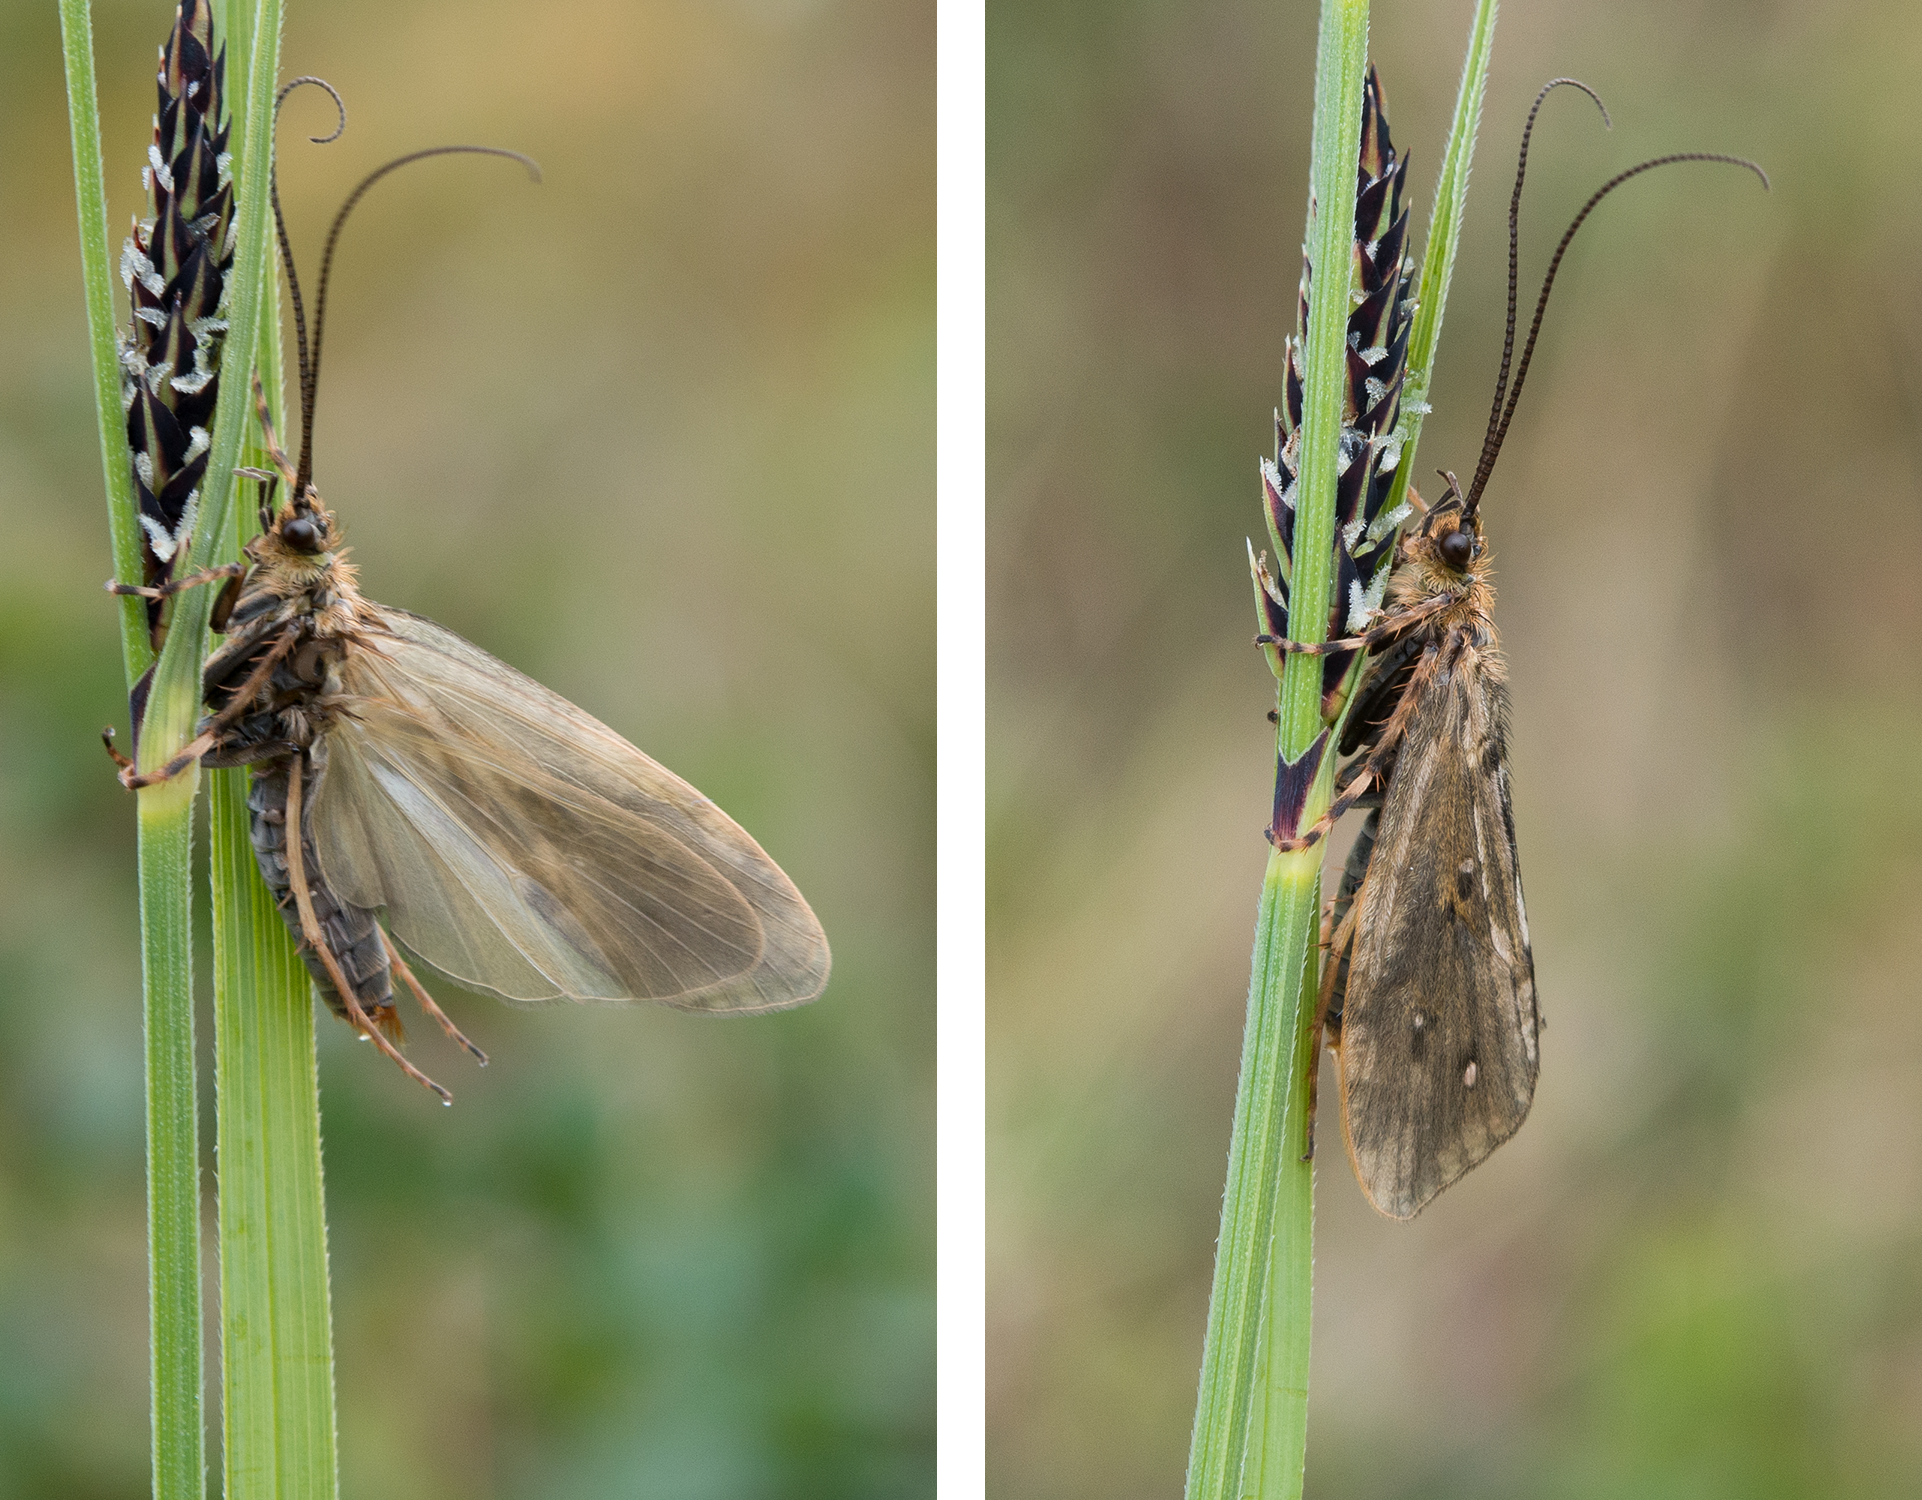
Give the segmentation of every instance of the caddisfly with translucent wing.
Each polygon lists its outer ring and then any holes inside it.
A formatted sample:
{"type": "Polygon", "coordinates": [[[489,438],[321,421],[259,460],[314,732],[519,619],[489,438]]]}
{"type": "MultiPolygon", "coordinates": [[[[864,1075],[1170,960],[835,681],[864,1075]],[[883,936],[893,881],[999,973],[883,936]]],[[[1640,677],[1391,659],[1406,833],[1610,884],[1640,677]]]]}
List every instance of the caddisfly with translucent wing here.
{"type": "MultiPolygon", "coordinates": [[[[249,561],[153,588],[112,587],[157,597],[228,576],[213,624],[227,639],[205,662],[202,691],[210,713],[182,753],[146,776],[123,764],[127,785],[148,785],[200,764],[251,767],[252,836],[258,862],[327,1005],[445,1099],[444,1091],[403,1057],[391,979],[396,973],[454,1038],[479,1055],[416,982],[395,943],[457,984],[513,1001],[652,1000],[693,1011],[747,1013],[800,1005],[822,993],[831,963],[822,927],[793,884],[752,838],[706,797],[577,707],[431,620],[365,599],[341,547],[341,530],[309,479],[319,326],[310,360],[291,257],[305,428],[299,469],[279,449],[256,381],[256,406],[279,473],[252,476],[286,491],[246,550],[249,561]]],[[[377,173],[346,202],[339,223],[377,173]]]]}

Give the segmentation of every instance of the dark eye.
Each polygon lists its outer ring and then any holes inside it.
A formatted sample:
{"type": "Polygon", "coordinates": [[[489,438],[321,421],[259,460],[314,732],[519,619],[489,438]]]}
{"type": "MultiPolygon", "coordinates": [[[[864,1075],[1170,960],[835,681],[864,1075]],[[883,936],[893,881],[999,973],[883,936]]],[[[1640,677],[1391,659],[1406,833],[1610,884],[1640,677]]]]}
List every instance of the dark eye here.
{"type": "Polygon", "coordinates": [[[1467,529],[1457,529],[1443,536],[1437,544],[1442,559],[1447,566],[1458,570],[1466,568],[1471,560],[1473,552],[1472,534],[1467,529]]]}
{"type": "Polygon", "coordinates": [[[322,548],[322,532],[312,519],[302,516],[289,520],[281,529],[282,540],[295,551],[306,554],[317,554],[322,548]]]}

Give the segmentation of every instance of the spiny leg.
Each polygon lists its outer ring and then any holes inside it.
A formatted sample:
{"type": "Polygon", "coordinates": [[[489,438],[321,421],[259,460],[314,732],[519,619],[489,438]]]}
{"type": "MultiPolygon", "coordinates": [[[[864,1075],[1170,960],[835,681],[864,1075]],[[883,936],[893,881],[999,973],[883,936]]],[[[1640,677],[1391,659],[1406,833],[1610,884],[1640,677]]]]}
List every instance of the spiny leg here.
{"type": "Polygon", "coordinates": [[[106,592],[119,596],[136,596],[158,601],[194,587],[225,578],[226,582],[211,610],[208,626],[215,634],[225,633],[233,609],[239,599],[248,565],[243,562],[235,561],[154,586],[126,585],[111,579],[105,583],[106,592]]]}
{"type": "Polygon", "coordinates": [[[236,691],[227,706],[209,720],[200,734],[162,767],[150,773],[135,773],[130,762],[113,749],[109,734],[108,752],[122,767],[120,778],[124,786],[135,790],[167,780],[182,773],[211,749],[222,731],[245,713],[280,661],[291,651],[298,636],[294,629],[284,632],[262,661],[236,691]]]}
{"type": "Polygon", "coordinates": [[[1302,1160],[1311,1161],[1315,1154],[1319,1072],[1326,1020],[1335,982],[1345,950],[1352,946],[1355,936],[1360,902],[1355,900],[1332,936],[1324,939],[1326,953],[1312,1029],[1305,1125],[1305,1148],[1302,1160]]]}
{"type": "Polygon", "coordinates": [[[127,789],[137,790],[169,780],[181,774],[212,749],[218,737],[216,732],[210,729],[194,737],[177,755],[153,772],[139,773],[134,769],[136,763],[123,757],[111,744],[111,736],[103,733],[108,742],[108,752],[121,767],[119,779],[127,789]]]}
{"type": "Polygon", "coordinates": [[[1324,837],[1339,819],[1361,800],[1390,757],[1413,716],[1413,710],[1420,697],[1418,690],[1420,673],[1434,659],[1431,646],[1423,664],[1383,729],[1380,737],[1362,768],[1349,782],[1348,789],[1334,800],[1316,823],[1303,833],[1289,839],[1270,839],[1274,847],[1283,852],[1295,852],[1310,847],[1324,837]]]}
{"type": "Polygon", "coordinates": [[[487,1066],[488,1058],[485,1052],[463,1034],[419,982],[407,964],[390,935],[382,928],[381,934],[393,971],[402,979],[424,1011],[438,1022],[450,1038],[471,1053],[481,1066],[487,1066]]]}
{"type": "Polygon", "coordinates": [[[222,579],[236,579],[246,572],[246,564],[237,561],[206,569],[154,586],[123,584],[115,580],[108,580],[105,585],[106,592],[119,596],[136,596],[148,599],[165,599],[183,591],[222,579]]]}
{"type": "Polygon", "coordinates": [[[304,834],[301,808],[306,757],[298,753],[290,762],[286,812],[286,845],[290,886],[298,908],[303,936],[309,947],[319,955],[356,1028],[400,1067],[403,1072],[438,1096],[446,1104],[452,1103],[451,1093],[409,1062],[367,1016],[324,936],[314,911],[306,877],[304,861],[304,834]]]}
{"type": "Polygon", "coordinates": [[[1326,963],[1319,988],[1314,1023],[1318,1033],[1325,1024],[1341,960],[1347,950],[1351,948],[1357,933],[1360,904],[1359,893],[1324,946],[1327,953],[1326,963]]]}
{"type": "MultiPolygon", "coordinates": [[[[263,444],[274,463],[287,487],[288,496],[292,497],[298,474],[278,441],[260,377],[256,370],[253,382],[253,391],[258,419],[262,430],[263,444]]],[[[250,477],[269,479],[275,477],[255,471],[240,471],[250,473],[250,477]]]]}
{"type": "Polygon", "coordinates": [[[1265,634],[1255,636],[1255,644],[1276,646],[1285,654],[1320,656],[1339,652],[1373,648],[1405,630],[1411,625],[1456,602],[1450,594],[1437,594],[1404,611],[1386,616],[1363,634],[1319,643],[1305,643],[1265,634]]]}
{"type": "Polygon", "coordinates": [[[101,732],[101,738],[107,753],[118,768],[123,772],[132,772],[135,768],[135,762],[117,750],[115,743],[116,732],[113,726],[105,726],[101,732]]]}

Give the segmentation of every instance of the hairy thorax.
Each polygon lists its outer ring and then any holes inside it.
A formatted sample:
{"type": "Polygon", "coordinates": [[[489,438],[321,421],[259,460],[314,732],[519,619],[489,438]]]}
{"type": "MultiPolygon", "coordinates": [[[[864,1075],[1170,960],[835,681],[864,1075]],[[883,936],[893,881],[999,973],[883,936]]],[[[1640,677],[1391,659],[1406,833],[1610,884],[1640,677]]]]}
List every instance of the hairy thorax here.
{"type": "Polygon", "coordinates": [[[357,586],[357,569],[346,560],[344,549],[308,556],[285,546],[273,533],[265,533],[249,549],[259,568],[254,587],[280,601],[282,619],[305,615],[312,635],[325,638],[351,635],[363,625],[365,606],[357,586]]]}
{"type": "Polygon", "coordinates": [[[228,740],[250,745],[249,760],[274,747],[309,747],[324,733],[339,704],[339,667],[373,624],[375,609],[359,594],[354,569],[339,549],[307,554],[288,546],[271,530],[256,538],[247,550],[256,566],[233,613],[235,631],[223,665],[210,661],[210,668],[229,685],[238,682],[277,640],[279,660],[270,677],[258,687],[250,712],[235,727],[228,740]]]}
{"type": "Polygon", "coordinates": [[[1452,601],[1422,623],[1421,632],[1434,638],[1462,637],[1474,647],[1493,651],[1496,638],[1490,619],[1497,594],[1492,582],[1492,555],[1485,550],[1464,569],[1455,569],[1443,561],[1426,537],[1414,536],[1407,547],[1404,565],[1396,570],[1389,585],[1386,613],[1392,614],[1414,608],[1437,596],[1446,596],[1452,601]]]}

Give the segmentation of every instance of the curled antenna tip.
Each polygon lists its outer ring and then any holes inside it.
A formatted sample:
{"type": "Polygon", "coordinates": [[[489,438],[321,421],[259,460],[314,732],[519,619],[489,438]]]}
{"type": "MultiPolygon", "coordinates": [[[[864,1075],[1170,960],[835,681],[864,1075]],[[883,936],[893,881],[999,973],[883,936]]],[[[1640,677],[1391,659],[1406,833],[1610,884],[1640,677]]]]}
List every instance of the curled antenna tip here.
{"type": "Polygon", "coordinates": [[[1612,129],[1612,120],[1605,103],[1594,89],[1580,80],[1572,77],[1557,77],[1545,83],[1537,95],[1536,106],[1555,88],[1565,86],[1576,88],[1592,99],[1600,111],[1606,128],[1612,129]]]}
{"type": "Polygon", "coordinates": [[[483,147],[456,147],[451,149],[458,151],[470,151],[485,154],[492,154],[516,161],[523,165],[534,183],[541,184],[544,180],[542,170],[538,162],[528,155],[505,148],[483,147]]]}
{"type": "Polygon", "coordinates": [[[322,88],[332,99],[336,106],[338,123],[333,132],[325,136],[309,136],[310,142],[317,144],[326,144],[338,139],[344,132],[348,120],[343,99],[337,90],[327,80],[311,75],[303,75],[289,81],[280,88],[275,97],[275,116],[290,93],[302,85],[310,85],[322,88]]]}
{"type": "Polygon", "coordinates": [[[1766,191],[1772,191],[1772,184],[1766,171],[1756,162],[1747,158],[1722,153],[1688,152],[1661,157],[1642,164],[1623,175],[1623,179],[1652,167],[1679,162],[1700,162],[1725,164],[1745,169],[1757,176],[1766,191]]]}
{"type": "Polygon", "coordinates": [[[530,156],[508,148],[462,143],[429,148],[415,152],[391,162],[371,175],[363,187],[393,168],[432,156],[452,154],[470,154],[489,155],[518,162],[526,169],[532,181],[538,184],[544,182],[543,173],[538,162],[530,156]]]}
{"type": "Polygon", "coordinates": [[[390,161],[363,177],[339,208],[330,227],[321,258],[311,347],[307,346],[297,292],[294,299],[297,335],[302,355],[302,440],[295,489],[304,491],[312,477],[313,417],[321,359],[322,338],[332,261],[342,228],[357,203],[375,183],[399,168],[428,158],[456,154],[490,155],[514,160],[526,167],[536,183],[542,181],[538,163],[525,154],[505,148],[468,144],[453,144],[417,150],[390,161]]]}

